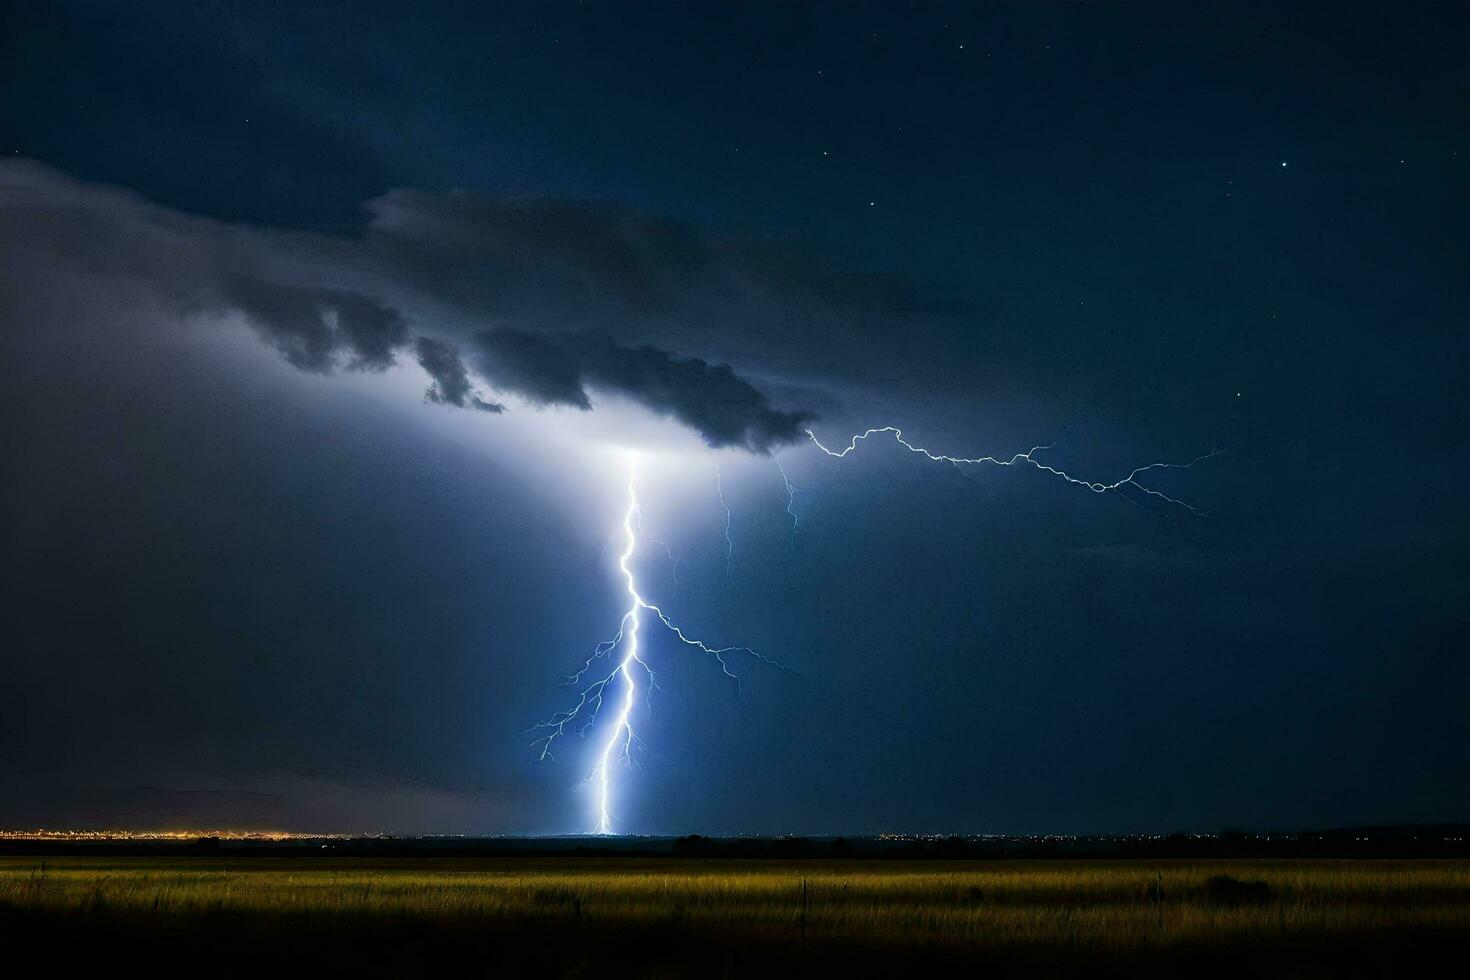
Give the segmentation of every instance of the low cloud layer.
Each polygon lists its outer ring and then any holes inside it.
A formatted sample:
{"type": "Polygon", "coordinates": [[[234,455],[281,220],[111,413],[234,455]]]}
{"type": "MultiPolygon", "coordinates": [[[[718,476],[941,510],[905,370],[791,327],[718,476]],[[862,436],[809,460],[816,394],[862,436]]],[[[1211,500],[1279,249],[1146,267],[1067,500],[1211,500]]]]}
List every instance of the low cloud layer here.
{"type": "Polygon", "coordinates": [[[374,298],[354,291],[312,287],[299,287],[242,278],[228,283],[221,297],[224,308],[241,311],[255,329],[295,367],[314,373],[328,373],[343,363],[350,370],[384,371],[396,364],[395,352],[408,343],[408,327],[399,311],[374,298]]]}
{"type": "Polygon", "coordinates": [[[764,453],[800,438],[817,405],[831,405],[826,382],[863,373],[836,352],[812,367],[813,354],[862,346],[826,341],[851,335],[863,317],[916,316],[924,307],[911,287],[893,279],[845,276],[781,247],[725,240],[686,225],[610,207],[544,200],[500,201],[470,194],[393,191],[368,203],[369,223],[359,237],[232,225],[179,213],[115,189],[86,184],[29,161],[0,162],[0,254],[44,263],[47,276],[121,278],[188,320],[239,317],[291,365],[309,373],[383,372],[402,362],[416,362],[430,377],[424,398],[434,404],[500,414],[508,408],[494,391],[523,400],[529,407],[566,406],[591,411],[602,394],[632,402],[688,428],[710,446],[764,453]]]}
{"type": "Polygon", "coordinates": [[[468,371],[456,348],[452,344],[421,336],[415,339],[414,345],[418,363],[433,380],[424,396],[432,403],[464,407],[471,406],[484,411],[501,414],[505,409],[503,405],[485,401],[474,394],[468,371]]]}
{"type": "Polygon", "coordinates": [[[733,371],[729,365],[713,365],[699,358],[679,358],[652,346],[624,347],[607,337],[573,334],[540,337],[514,329],[486,330],[475,337],[482,374],[496,389],[516,393],[535,403],[590,409],[589,388],[625,396],[663,417],[673,418],[699,434],[712,448],[738,447],[760,454],[801,437],[804,425],[816,416],[809,412],[773,409],[767,396],[733,371]]]}

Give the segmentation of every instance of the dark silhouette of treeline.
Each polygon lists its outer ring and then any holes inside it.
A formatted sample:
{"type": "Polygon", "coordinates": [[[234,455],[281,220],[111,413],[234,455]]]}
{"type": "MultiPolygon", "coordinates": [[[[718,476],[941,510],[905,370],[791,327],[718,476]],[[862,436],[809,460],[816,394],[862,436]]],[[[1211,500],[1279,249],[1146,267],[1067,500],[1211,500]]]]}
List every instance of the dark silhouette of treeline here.
{"type": "Polygon", "coordinates": [[[759,859],[766,860],[823,859],[922,860],[1140,858],[1470,858],[1470,825],[1422,825],[1339,829],[1274,834],[1228,831],[1217,834],[1175,834],[1164,836],[1043,836],[721,837],[573,837],[559,838],[463,837],[329,837],[274,840],[201,837],[193,839],[0,839],[0,855],[306,857],[583,857],[759,859]]]}

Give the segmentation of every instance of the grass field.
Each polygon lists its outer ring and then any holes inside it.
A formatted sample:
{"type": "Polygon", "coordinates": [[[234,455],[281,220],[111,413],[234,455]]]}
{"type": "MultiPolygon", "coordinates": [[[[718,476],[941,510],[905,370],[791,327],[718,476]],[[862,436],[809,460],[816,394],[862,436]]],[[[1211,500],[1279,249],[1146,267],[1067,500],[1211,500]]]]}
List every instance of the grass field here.
{"type": "Polygon", "coordinates": [[[839,970],[850,975],[901,975],[918,968],[972,967],[986,974],[1400,975],[1428,967],[1435,957],[1470,953],[1470,863],[1449,861],[1323,861],[1213,862],[1121,861],[909,862],[649,860],[618,859],[40,858],[0,858],[0,933],[13,951],[17,940],[125,961],[128,956],[226,956],[223,966],[288,955],[295,962],[420,969],[454,956],[516,974],[701,976],[839,970]],[[1253,889],[1209,880],[1219,875],[1267,885],[1253,889]]]}

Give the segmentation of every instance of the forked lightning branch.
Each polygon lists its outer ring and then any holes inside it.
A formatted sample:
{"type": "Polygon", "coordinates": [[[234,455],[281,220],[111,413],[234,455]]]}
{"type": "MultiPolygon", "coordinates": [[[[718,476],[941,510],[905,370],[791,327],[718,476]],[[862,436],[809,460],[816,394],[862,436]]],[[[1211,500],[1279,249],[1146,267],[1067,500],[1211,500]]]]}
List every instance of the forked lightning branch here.
{"type": "MultiPolygon", "coordinates": [[[[627,455],[627,502],[621,529],[623,548],[617,563],[627,594],[627,606],[614,637],[601,643],[566,683],[579,688],[575,704],[532,728],[542,760],[550,757],[556,744],[568,735],[584,736],[604,726],[594,768],[588,777],[597,790],[596,834],[614,834],[616,798],[613,774],[616,766],[631,767],[640,742],[632,720],[641,693],[645,698],[656,686],[655,672],[641,652],[641,631],[647,613],[680,643],[712,658],[731,681],[740,684],[726,657],[743,655],[781,669],[782,665],[745,646],[714,647],[688,635],[640,591],[634,567],[642,521],[638,495],[639,460],[635,451],[627,455]],[[594,668],[610,662],[611,668],[599,674],[594,668]],[[602,715],[611,714],[611,720],[603,722],[602,715]]],[[[1202,509],[1142,482],[1144,475],[1167,469],[1186,470],[1227,451],[1220,445],[1183,463],[1157,462],[1136,467],[1120,478],[1104,482],[1081,479],[1036,458],[1050,447],[1041,446],[1007,457],[960,457],[931,452],[906,440],[901,429],[892,426],[869,429],[852,437],[840,451],[828,448],[808,429],[806,433],[814,445],[829,457],[843,460],[874,435],[889,435],[906,450],[929,461],[948,464],[962,470],[985,466],[1012,467],[1024,465],[1095,494],[1115,494],[1148,511],[1148,503],[1177,507],[1199,517],[1209,516],[1202,509]]],[[[795,535],[794,487],[781,469],[795,535]]],[[[725,530],[727,546],[734,548],[729,536],[729,509],[717,479],[720,502],[727,515],[725,530]]]]}

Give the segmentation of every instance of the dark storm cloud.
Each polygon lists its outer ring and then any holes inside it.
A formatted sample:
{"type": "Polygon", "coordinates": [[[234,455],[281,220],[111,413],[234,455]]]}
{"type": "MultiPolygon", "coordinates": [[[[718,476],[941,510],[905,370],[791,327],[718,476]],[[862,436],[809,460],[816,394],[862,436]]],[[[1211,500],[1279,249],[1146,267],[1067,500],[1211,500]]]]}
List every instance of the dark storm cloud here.
{"type": "MultiPolygon", "coordinates": [[[[367,251],[407,287],[472,319],[489,319],[534,336],[566,332],[608,334],[627,345],[631,339],[665,350],[816,379],[904,382],[900,366],[914,362],[917,352],[935,351],[923,360],[933,369],[952,372],[971,387],[983,367],[970,345],[957,353],[952,337],[956,318],[975,312],[970,300],[899,275],[842,269],[791,243],[735,236],[613,205],[542,198],[501,199],[468,192],[434,193],[400,188],[368,201],[367,251]]],[[[531,393],[544,402],[575,403],[569,379],[546,377],[550,390],[531,393]]],[[[511,359],[538,356],[532,351],[506,352],[511,359]]]]}
{"type": "Polygon", "coordinates": [[[739,376],[726,364],[711,364],[699,358],[680,359],[654,347],[625,348],[602,336],[571,336],[562,341],[579,355],[588,384],[630,397],[661,415],[673,417],[699,433],[713,447],[738,447],[760,453],[801,438],[804,426],[816,417],[808,411],[780,411],[771,407],[768,397],[739,376]]]}
{"type": "Polygon", "coordinates": [[[395,350],[407,343],[409,330],[401,313],[375,298],[348,290],[293,286],[244,277],[228,283],[221,301],[244,314],[254,328],[294,366],[309,372],[330,373],[345,357],[347,369],[383,372],[395,363],[395,350]]]}
{"type": "Polygon", "coordinates": [[[569,305],[612,300],[631,310],[652,314],[685,307],[698,293],[749,302],[757,292],[788,303],[812,303],[848,312],[895,314],[963,311],[968,307],[961,299],[928,297],[916,284],[899,275],[842,271],[791,244],[718,235],[687,223],[608,204],[539,198],[503,199],[462,191],[442,194],[399,188],[366,203],[373,231],[392,240],[392,247],[425,275],[451,285],[460,269],[473,269],[487,278],[453,285],[471,292],[506,294],[526,285],[556,281],[564,289],[561,299],[569,305]]]}
{"type": "Polygon", "coordinates": [[[520,395],[537,406],[566,405],[585,410],[591,410],[591,403],[584,389],[581,367],[575,355],[550,340],[518,330],[503,329],[482,332],[474,338],[480,352],[480,372],[493,387],[520,395]]]}
{"type": "Polygon", "coordinates": [[[456,347],[451,344],[421,335],[415,339],[414,345],[418,363],[434,379],[425,394],[430,402],[461,407],[469,406],[486,412],[500,413],[505,410],[503,405],[486,401],[474,394],[468,371],[456,347]]]}
{"type": "Polygon", "coordinates": [[[674,222],[610,206],[542,199],[500,200],[466,192],[438,195],[401,188],[373,200],[366,205],[377,231],[449,260],[448,270],[467,265],[489,276],[484,283],[502,291],[557,278],[580,298],[611,297],[631,308],[647,310],[668,307],[680,289],[710,271],[718,259],[714,249],[694,230],[674,222]]]}
{"type": "Polygon", "coordinates": [[[815,417],[811,412],[773,409],[767,396],[736,374],[728,364],[711,364],[699,358],[681,358],[649,345],[627,348],[604,336],[568,334],[542,337],[511,329],[483,331],[474,338],[482,354],[481,374],[496,388],[517,393],[540,405],[560,404],[590,410],[589,387],[622,395],[665,417],[671,417],[700,434],[707,444],[715,448],[740,447],[759,454],[800,438],[805,425],[815,417]]]}
{"type": "Polygon", "coordinates": [[[477,379],[538,406],[562,405],[591,410],[598,391],[623,397],[694,430],[710,445],[762,452],[799,438],[815,404],[833,404],[829,382],[863,374],[857,363],[897,363],[914,330],[872,330],[859,311],[897,313],[920,306],[913,288],[887,277],[845,277],[787,249],[718,238],[694,227],[614,207],[551,201],[497,201],[473,195],[394,191],[369,203],[373,222],[361,238],[230,225],[172,211],[121,191],[78,182],[32,162],[14,161],[0,168],[0,205],[7,214],[8,246],[56,255],[56,274],[120,276],[191,318],[239,316],[292,365],[306,372],[385,371],[405,352],[429,374],[428,401],[496,413],[505,407],[475,392],[477,379]],[[769,388],[747,369],[776,371],[769,388]]]}

